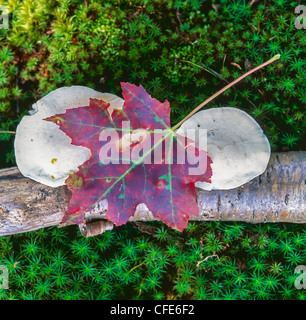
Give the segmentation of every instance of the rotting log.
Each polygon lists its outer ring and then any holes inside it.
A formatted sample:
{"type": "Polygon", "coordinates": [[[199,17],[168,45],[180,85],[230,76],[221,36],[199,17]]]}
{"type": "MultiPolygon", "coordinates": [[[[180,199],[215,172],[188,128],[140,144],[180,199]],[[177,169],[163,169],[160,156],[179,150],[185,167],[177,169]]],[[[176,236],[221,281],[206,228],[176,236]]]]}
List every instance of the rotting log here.
{"type": "MultiPolygon", "coordinates": [[[[283,222],[298,223],[306,223],[305,205],[306,201],[306,151],[296,151],[298,152],[276,153],[272,154],[268,167],[264,173],[241,187],[230,190],[220,190],[206,191],[198,189],[199,218],[192,216],[189,220],[208,221],[242,221],[252,223],[283,222]]],[[[0,170],[0,236],[25,232],[56,225],[66,226],[60,223],[67,210],[71,193],[66,186],[52,188],[36,182],[23,176],[16,167],[0,170]]],[[[79,227],[84,236],[92,236],[112,228],[112,223],[105,221],[107,202],[102,200],[93,210],[85,214],[85,223],[79,227]]],[[[141,203],[137,208],[135,215],[128,221],[146,221],[155,220],[152,213],[141,203]]]]}

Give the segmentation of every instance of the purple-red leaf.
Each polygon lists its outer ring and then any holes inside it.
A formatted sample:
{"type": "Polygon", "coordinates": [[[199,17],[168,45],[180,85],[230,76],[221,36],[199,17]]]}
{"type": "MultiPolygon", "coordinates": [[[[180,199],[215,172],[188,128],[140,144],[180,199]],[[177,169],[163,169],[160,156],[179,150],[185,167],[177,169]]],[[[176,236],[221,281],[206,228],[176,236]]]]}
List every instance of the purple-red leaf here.
{"type": "Polygon", "coordinates": [[[84,213],[93,209],[97,203],[105,199],[109,203],[106,217],[117,225],[125,224],[130,217],[134,215],[137,205],[144,202],[152,214],[173,228],[181,231],[187,227],[189,215],[197,216],[199,211],[196,199],[195,181],[209,181],[212,173],[210,165],[211,160],[204,151],[199,150],[193,146],[190,140],[174,133],[170,127],[170,109],[168,100],[162,103],[150,96],[142,86],[138,86],[127,83],[121,83],[123,94],[125,101],[123,110],[114,110],[111,115],[107,112],[109,104],[101,100],[91,99],[88,106],[67,110],[65,114],[55,115],[44,120],[55,122],[72,140],[72,144],[89,148],[92,154],[91,158],[79,167],[79,171],[69,176],[66,182],[69,188],[73,192],[67,213],[63,220],[71,220],[78,224],[84,222],[84,213]],[[196,163],[198,159],[205,159],[200,166],[196,163]],[[189,174],[192,167],[193,173],[189,174]]]}

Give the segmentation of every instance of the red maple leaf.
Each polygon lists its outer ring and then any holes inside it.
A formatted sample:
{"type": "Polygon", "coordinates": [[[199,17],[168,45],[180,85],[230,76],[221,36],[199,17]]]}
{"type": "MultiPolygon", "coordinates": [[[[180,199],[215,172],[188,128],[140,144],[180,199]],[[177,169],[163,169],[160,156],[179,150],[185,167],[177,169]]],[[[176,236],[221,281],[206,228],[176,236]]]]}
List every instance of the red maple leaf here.
{"type": "Polygon", "coordinates": [[[109,202],[106,217],[117,225],[125,224],[130,217],[134,215],[137,205],[144,202],[154,216],[158,218],[171,227],[181,231],[187,227],[189,215],[198,216],[199,209],[196,200],[196,194],[195,181],[209,181],[212,174],[210,165],[211,161],[206,152],[199,150],[192,145],[191,140],[176,134],[170,129],[170,109],[168,100],[162,103],[150,96],[142,86],[138,86],[127,83],[121,83],[125,101],[123,110],[114,110],[111,116],[107,110],[110,105],[99,99],[90,99],[89,106],[69,109],[64,113],[50,117],[44,120],[55,122],[72,140],[72,144],[89,148],[92,154],[89,160],[80,166],[78,172],[70,175],[66,181],[69,189],[73,191],[67,212],[62,221],[72,220],[76,224],[84,223],[84,213],[93,209],[97,203],[105,199],[109,202]],[[205,159],[205,170],[196,166],[196,162],[198,158],[205,159]],[[192,175],[189,170],[192,166],[195,170],[192,175]]]}

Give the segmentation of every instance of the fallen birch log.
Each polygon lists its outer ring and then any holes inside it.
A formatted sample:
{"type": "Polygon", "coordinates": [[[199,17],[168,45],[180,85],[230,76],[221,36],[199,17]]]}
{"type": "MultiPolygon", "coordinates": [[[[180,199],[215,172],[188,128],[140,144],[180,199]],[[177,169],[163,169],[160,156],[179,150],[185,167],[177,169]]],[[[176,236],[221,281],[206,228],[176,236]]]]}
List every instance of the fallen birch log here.
{"type": "MultiPolygon", "coordinates": [[[[298,223],[306,223],[305,205],[306,201],[306,150],[297,152],[277,153],[272,154],[267,170],[261,175],[237,189],[205,191],[198,189],[199,217],[191,217],[190,220],[205,221],[242,221],[252,223],[283,222],[298,223]]],[[[25,232],[56,225],[64,226],[61,222],[62,218],[66,212],[71,194],[66,186],[55,188],[49,187],[22,176],[17,168],[0,169],[0,236],[25,232]]],[[[112,228],[112,223],[105,220],[107,203],[103,201],[97,205],[95,209],[85,214],[86,224],[79,226],[83,236],[95,235],[112,228]]],[[[155,219],[145,205],[141,204],[137,208],[135,215],[129,221],[150,221],[155,219]]]]}

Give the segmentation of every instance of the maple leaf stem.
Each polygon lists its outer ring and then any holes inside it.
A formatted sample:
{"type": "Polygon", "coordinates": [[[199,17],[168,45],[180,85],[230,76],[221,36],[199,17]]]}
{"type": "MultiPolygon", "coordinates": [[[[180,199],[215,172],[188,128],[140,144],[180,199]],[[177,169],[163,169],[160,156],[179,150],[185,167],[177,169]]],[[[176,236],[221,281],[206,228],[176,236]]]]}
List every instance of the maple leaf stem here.
{"type": "Polygon", "coordinates": [[[244,74],[232,82],[227,85],[209,98],[203,102],[198,106],[182,120],[171,129],[174,131],[178,128],[188,119],[194,114],[198,111],[204,106],[221,94],[228,89],[249,75],[264,67],[280,58],[280,57],[279,53],[269,60],[249,71],[244,74]]]}
{"type": "Polygon", "coordinates": [[[12,131],[0,131],[0,134],[8,133],[11,134],[16,134],[16,132],[12,131]]]}

